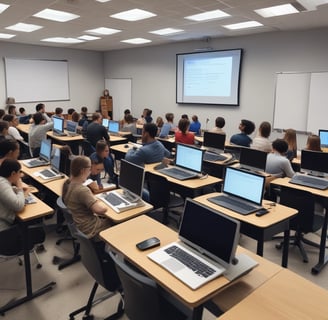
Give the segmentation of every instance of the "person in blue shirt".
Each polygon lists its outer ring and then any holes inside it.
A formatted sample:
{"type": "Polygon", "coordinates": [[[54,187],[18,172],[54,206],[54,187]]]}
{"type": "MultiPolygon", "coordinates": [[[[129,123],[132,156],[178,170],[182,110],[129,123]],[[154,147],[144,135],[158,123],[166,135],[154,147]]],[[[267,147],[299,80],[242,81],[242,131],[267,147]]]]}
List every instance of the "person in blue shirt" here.
{"type": "Polygon", "coordinates": [[[174,118],[174,114],[172,113],[166,113],[165,117],[166,117],[167,122],[163,125],[159,134],[160,139],[161,138],[165,138],[169,135],[170,131],[175,131],[176,127],[173,122],[174,118]]]}
{"type": "Polygon", "coordinates": [[[239,129],[241,132],[237,134],[234,134],[230,139],[230,143],[237,145],[248,147],[249,147],[252,142],[252,139],[248,136],[253,133],[255,129],[255,124],[251,121],[243,119],[242,119],[239,125],[239,129]]]}
{"type": "Polygon", "coordinates": [[[193,115],[192,117],[192,121],[189,128],[189,131],[193,132],[197,135],[200,135],[201,133],[201,124],[198,119],[198,116],[197,115],[193,115]]]}

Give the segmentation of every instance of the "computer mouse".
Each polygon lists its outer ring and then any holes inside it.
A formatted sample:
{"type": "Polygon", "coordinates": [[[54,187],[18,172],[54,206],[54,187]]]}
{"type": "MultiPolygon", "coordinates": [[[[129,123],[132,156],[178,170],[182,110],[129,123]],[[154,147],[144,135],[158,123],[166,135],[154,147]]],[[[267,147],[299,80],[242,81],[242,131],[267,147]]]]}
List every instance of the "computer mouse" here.
{"type": "Polygon", "coordinates": [[[123,146],[125,147],[123,148],[128,148],[130,146],[127,144],[123,146]]]}

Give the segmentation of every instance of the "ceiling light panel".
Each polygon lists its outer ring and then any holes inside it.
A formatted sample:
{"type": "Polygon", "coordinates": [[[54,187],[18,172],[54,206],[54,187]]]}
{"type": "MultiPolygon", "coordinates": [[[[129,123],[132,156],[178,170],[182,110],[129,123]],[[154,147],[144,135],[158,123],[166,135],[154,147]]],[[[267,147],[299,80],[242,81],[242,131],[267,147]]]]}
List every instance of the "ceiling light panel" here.
{"type": "Polygon", "coordinates": [[[130,21],[136,21],[145,19],[150,18],[155,16],[157,15],[151,12],[139,9],[133,9],[131,10],[125,11],[115,14],[111,15],[110,17],[123,20],[130,21]]]}
{"type": "Polygon", "coordinates": [[[184,32],[184,30],[183,29],[169,28],[165,28],[161,29],[148,32],[150,33],[158,35],[168,35],[184,32]]]}
{"type": "Polygon", "coordinates": [[[224,27],[231,30],[235,30],[251,28],[263,26],[264,25],[256,21],[247,21],[249,22],[235,23],[237,24],[223,25],[223,27],[224,27]]]}
{"type": "Polygon", "coordinates": [[[0,4],[0,14],[6,10],[10,5],[5,4],[1,3],[0,4]]]}
{"type": "Polygon", "coordinates": [[[31,24],[21,23],[17,23],[17,24],[4,28],[7,29],[16,31],[27,32],[32,32],[37,30],[43,28],[42,26],[31,24]]]}
{"type": "Polygon", "coordinates": [[[0,33],[0,39],[9,39],[15,37],[15,35],[11,34],[0,33]]]}
{"type": "Polygon", "coordinates": [[[209,11],[198,14],[193,15],[185,17],[185,19],[196,21],[204,21],[229,17],[230,15],[220,10],[211,10],[213,11],[209,11]]]}
{"type": "Polygon", "coordinates": [[[114,34],[120,32],[121,32],[121,30],[115,29],[104,27],[100,27],[98,28],[87,30],[85,32],[97,35],[109,35],[114,34]]]}
{"type": "Polygon", "coordinates": [[[121,42],[125,43],[134,44],[143,44],[152,42],[152,41],[147,39],[141,38],[135,38],[131,39],[123,40],[121,42]]]}
{"type": "Polygon", "coordinates": [[[35,17],[36,17],[53,21],[61,22],[65,22],[73,20],[79,18],[79,15],[73,14],[68,12],[50,9],[45,9],[33,15],[35,17]]]}
{"type": "Polygon", "coordinates": [[[63,43],[72,44],[85,42],[85,41],[75,38],[55,37],[51,37],[53,38],[46,38],[41,40],[41,41],[46,42],[63,43]]]}
{"type": "Polygon", "coordinates": [[[295,7],[290,4],[283,4],[285,5],[281,5],[264,8],[256,10],[254,10],[255,12],[265,18],[269,18],[270,17],[286,15],[290,14],[299,13],[299,12],[295,7]]]}
{"type": "Polygon", "coordinates": [[[91,41],[100,39],[102,38],[94,36],[88,35],[82,35],[84,36],[79,36],[78,39],[89,41],[91,41]]]}

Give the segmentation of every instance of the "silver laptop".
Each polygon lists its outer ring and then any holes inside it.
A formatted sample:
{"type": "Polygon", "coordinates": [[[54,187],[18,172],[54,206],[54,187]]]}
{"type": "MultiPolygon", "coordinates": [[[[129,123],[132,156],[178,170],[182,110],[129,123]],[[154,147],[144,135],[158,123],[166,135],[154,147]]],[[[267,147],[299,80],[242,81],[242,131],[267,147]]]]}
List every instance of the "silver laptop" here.
{"type": "Polygon", "coordinates": [[[154,251],[148,255],[149,258],[167,270],[192,289],[196,289],[227,271],[232,264],[236,262],[235,257],[236,249],[239,239],[240,222],[225,215],[213,209],[187,198],[179,231],[179,241],[171,243],[154,251]]]}
{"type": "Polygon", "coordinates": [[[69,137],[70,136],[76,136],[78,135],[77,130],[78,122],[70,121],[72,120],[67,120],[66,125],[66,131],[69,137]]]}
{"type": "Polygon", "coordinates": [[[204,152],[204,150],[195,147],[190,145],[180,144],[176,144],[176,153],[175,166],[161,169],[157,171],[174,178],[180,180],[184,180],[199,177],[202,172],[202,167],[204,152]]]}
{"type": "Polygon", "coordinates": [[[208,198],[208,201],[212,202],[218,205],[229,209],[244,215],[252,213],[262,209],[262,204],[265,182],[265,176],[230,167],[227,167],[225,173],[223,188],[223,195],[208,198]]]}
{"type": "Polygon", "coordinates": [[[60,171],[60,149],[58,148],[53,148],[53,153],[50,164],[52,168],[48,168],[40,171],[36,173],[36,174],[42,178],[42,179],[47,180],[62,178],[64,176],[63,175],[60,171]]]}
{"type": "Polygon", "coordinates": [[[51,154],[51,139],[43,139],[41,142],[40,153],[38,158],[36,158],[25,160],[23,162],[24,165],[30,168],[34,168],[35,167],[48,165],[50,164],[51,154]]]}

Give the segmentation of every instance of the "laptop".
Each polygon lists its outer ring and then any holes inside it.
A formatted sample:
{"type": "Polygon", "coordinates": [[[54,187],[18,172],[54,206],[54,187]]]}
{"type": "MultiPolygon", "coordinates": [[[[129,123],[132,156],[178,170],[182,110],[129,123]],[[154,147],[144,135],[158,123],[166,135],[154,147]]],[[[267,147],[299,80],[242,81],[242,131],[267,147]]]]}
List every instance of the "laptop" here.
{"type": "Polygon", "coordinates": [[[248,172],[238,169],[230,167],[226,167],[222,193],[222,195],[208,198],[208,201],[229,209],[243,215],[247,215],[262,209],[262,201],[264,192],[265,180],[265,176],[256,174],[252,172],[248,172]]]}
{"type": "Polygon", "coordinates": [[[103,118],[102,121],[102,125],[107,129],[108,129],[109,123],[109,119],[105,118],[103,118]]]}
{"type": "Polygon", "coordinates": [[[204,159],[202,160],[209,161],[223,161],[227,160],[227,156],[223,155],[224,151],[226,136],[225,134],[216,133],[212,132],[205,131],[204,133],[203,142],[203,147],[204,147],[206,151],[204,155],[204,159]]]}
{"type": "Polygon", "coordinates": [[[22,161],[24,165],[30,168],[34,168],[35,167],[48,165],[50,164],[51,154],[51,150],[52,146],[51,143],[51,139],[43,139],[41,142],[40,153],[38,158],[35,158],[22,161]]]}
{"type": "Polygon", "coordinates": [[[77,136],[78,134],[77,132],[78,122],[70,121],[72,120],[67,120],[66,125],[66,131],[69,137],[70,136],[77,136]]]}
{"type": "Polygon", "coordinates": [[[118,121],[114,121],[110,120],[108,124],[108,130],[111,135],[119,135],[119,123],[118,121]]]}
{"type": "Polygon", "coordinates": [[[60,172],[60,163],[61,153],[59,148],[53,148],[53,155],[50,162],[51,168],[49,168],[36,172],[36,175],[41,177],[41,178],[45,180],[58,179],[63,177],[65,176],[61,173],[60,172]]]}
{"type": "Polygon", "coordinates": [[[179,231],[179,241],[168,244],[146,255],[152,260],[168,271],[192,289],[196,289],[215,278],[223,274],[230,274],[234,264],[238,265],[238,270],[233,274],[235,278],[248,271],[257,264],[253,259],[253,263],[245,265],[242,258],[237,261],[235,257],[236,249],[239,239],[240,222],[225,215],[213,209],[187,198],[185,204],[184,211],[179,231]]]}
{"type": "Polygon", "coordinates": [[[157,170],[166,175],[174,178],[180,180],[184,180],[193,178],[200,177],[202,171],[202,167],[204,152],[204,150],[195,147],[190,145],[180,144],[176,144],[176,153],[175,166],[170,167],[157,170]]]}
{"type": "Polygon", "coordinates": [[[239,160],[240,164],[240,169],[253,171],[253,172],[257,173],[258,172],[264,172],[266,168],[267,154],[267,153],[263,151],[245,147],[244,147],[240,149],[240,156],[239,160]]]}
{"type": "Polygon", "coordinates": [[[59,117],[54,116],[52,117],[53,125],[53,134],[57,136],[67,136],[67,135],[64,131],[64,119],[59,117]]]}
{"type": "Polygon", "coordinates": [[[319,132],[318,132],[320,139],[321,148],[328,148],[328,130],[323,129],[319,129],[319,132]]]}

